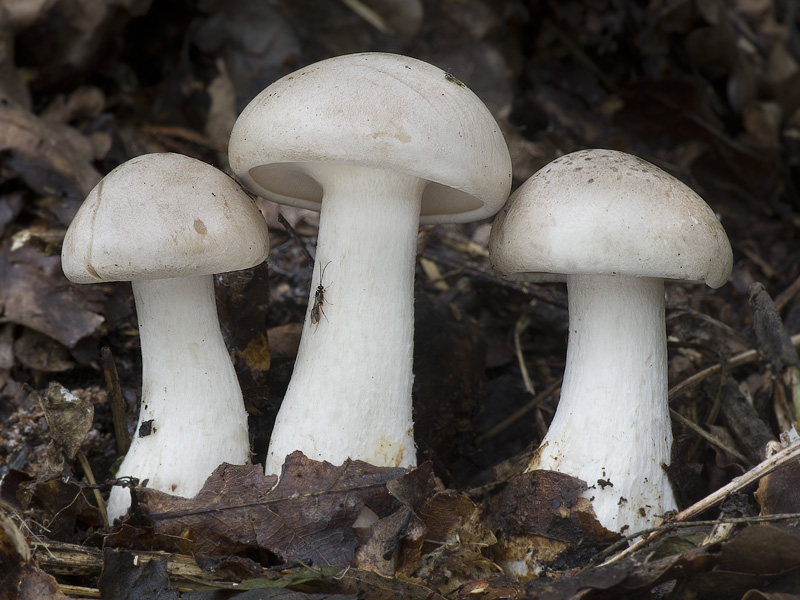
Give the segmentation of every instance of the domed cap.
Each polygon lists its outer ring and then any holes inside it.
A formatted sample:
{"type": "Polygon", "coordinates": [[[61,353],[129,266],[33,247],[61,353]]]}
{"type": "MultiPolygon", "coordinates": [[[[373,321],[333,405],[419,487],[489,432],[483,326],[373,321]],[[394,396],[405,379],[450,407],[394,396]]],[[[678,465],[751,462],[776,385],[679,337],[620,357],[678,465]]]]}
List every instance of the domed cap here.
{"type": "Polygon", "coordinates": [[[269,245],[266,223],[252,199],[229,177],[217,169],[201,161],[177,154],[159,153],[139,156],[120,165],[104,177],[88,195],[69,227],[62,247],[62,268],[68,278],[77,283],[96,283],[102,281],[129,281],[141,279],[159,279],[220,273],[251,267],[265,260],[269,245]]]}
{"type": "Polygon", "coordinates": [[[563,280],[565,275],[596,274],[639,276],[668,279],[702,281],[711,287],[719,287],[727,281],[732,268],[732,251],[724,230],[710,207],[692,190],[681,182],[648,162],[626,153],[609,150],[583,150],[563,156],[546,165],[514,192],[493,223],[489,246],[492,265],[501,274],[509,278],[545,281],[563,280]]]}
{"type": "Polygon", "coordinates": [[[246,107],[234,126],[228,150],[231,166],[246,188],[264,197],[283,204],[318,210],[323,196],[322,187],[303,169],[303,164],[318,162],[346,164],[395,171],[430,181],[423,193],[421,223],[465,222],[488,217],[498,212],[511,189],[511,161],[503,135],[488,109],[465,85],[435,66],[404,56],[382,53],[363,53],[336,57],[307,66],[271,84],[246,107]]]}

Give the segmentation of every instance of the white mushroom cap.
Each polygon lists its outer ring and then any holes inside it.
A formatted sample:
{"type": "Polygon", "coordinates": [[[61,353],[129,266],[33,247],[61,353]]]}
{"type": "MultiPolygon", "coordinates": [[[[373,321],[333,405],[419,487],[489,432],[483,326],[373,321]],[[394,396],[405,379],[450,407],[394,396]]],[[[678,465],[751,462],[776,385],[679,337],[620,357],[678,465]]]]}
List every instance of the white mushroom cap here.
{"type": "Polygon", "coordinates": [[[133,158],[110,172],[89,194],[70,225],[62,248],[62,265],[65,275],[75,283],[96,283],[102,281],[127,281],[217,274],[251,267],[265,260],[269,245],[267,228],[255,204],[236,182],[219,170],[199,160],[172,153],[154,153],[133,158]]]}
{"type": "Polygon", "coordinates": [[[612,150],[583,150],[560,157],[548,164],[517,189],[495,220],[490,243],[492,266],[506,277],[542,281],[563,280],[566,275],[597,274],[618,275],[701,281],[716,289],[726,282],[732,269],[732,251],[725,232],[714,213],[696,193],[678,180],[638,157],[612,150]]]}
{"type": "Polygon", "coordinates": [[[464,84],[433,65],[405,56],[382,53],[363,53],[336,57],[307,66],[270,85],[247,106],[235,124],[229,146],[231,166],[245,187],[275,202],[319,211],[324,190],[303,165],[322,162],[389,170],[429,181],[422,198],[421,223],[469,222],[494,215],[506,200],[511,182],[511,161],[504,138],[489,110],[464,84]]]}

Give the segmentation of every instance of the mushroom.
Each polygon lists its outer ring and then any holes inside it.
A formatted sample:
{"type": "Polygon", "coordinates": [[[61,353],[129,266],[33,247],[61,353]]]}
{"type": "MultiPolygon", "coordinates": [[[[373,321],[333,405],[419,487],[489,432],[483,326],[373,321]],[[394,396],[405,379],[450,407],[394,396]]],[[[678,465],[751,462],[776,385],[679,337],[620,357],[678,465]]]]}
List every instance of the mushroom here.
{"type": "Polygon", "coordinates": [[[490,217],[500,209],[511,188],[511,161],[503,136],[491,113],[464,84],[435,66],[404,56],[382,53],[364,53],[335,57],[303,68],[270,85],[247,106],[234,126],[229,147],[231,166],[245,187],[274,202],[320,211],[320,223],[311,292],[295,368],[272,433],[265,472],[278,473],[285,457],[297,449],[313,459],[339,464],[350,458],[381,466],[414,466],[416,462],[412,419],[413,289],[418,223],[466,222],[490,217]]]}
{"type": "Polygon", "coordinates": [[[569,303],[569,340],[560,402],[549,429],[528,469],[554,470],[580,478],[590,486],[584,497],[590,498],[599,522],[609,529],[638,531],[654,524],[663,513],[676,508],[676,501],[663,466],[669,464],[672,440],[668,401],[664,279],[691,280],[716,288],[726,283],[732,269],[732,253],[726,234],[713,212],[693,190],[648,162],[625,153],[608,150],[584,150],[563,156],[548,164],[515,191],[493,224],[489,247],[493,268],[509,279],[533,281],[567,281],[569,303]]]}
{"type": "MultiPolygon", "coordinates": [[[[185,497],[194,497],[213,470],[223,462],[246,464],[250,455],[247,420],[241,390],[219,327],[212,274],[253,267],[266,259],[269,244],[266,223],[253,201],[232,179],[208,164],[178,154],[145,154],[123,163],[102,179],[86,198],[67,231],[62,250],[62,270],[71,281],[82,284],[115,281],[131,281],[137,311],[142,357],[142,398],[136,434],[117,475],[149,480],[149,487],[185,497]]],[[[114,487],[107,507],[111,519],[125,514],[131,497],[126,489],[114,487]]]]}

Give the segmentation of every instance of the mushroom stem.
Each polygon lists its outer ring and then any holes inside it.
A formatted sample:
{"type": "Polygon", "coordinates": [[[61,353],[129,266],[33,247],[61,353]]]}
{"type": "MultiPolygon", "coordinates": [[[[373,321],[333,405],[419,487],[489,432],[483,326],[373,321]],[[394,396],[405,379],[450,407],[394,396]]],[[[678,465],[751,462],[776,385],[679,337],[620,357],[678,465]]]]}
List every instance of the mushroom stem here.
{"type": "Polygon", "coordinates": [[[541,447],[538,463],[528,468],[547,469],[570,474],[587,482],[590,488],[584,495],[591,500],[598,519],[607,529],[618,531],[627,523],[630,534],[654,524],[664,512],[678,507],[662,464],[669,465],[672,439],[667,396],[668,387],[663,279],[626,276],[572,275],[567,277],[569,300],[569,339],[564,377],[558,409],[541,447]]]}
{"type": "MultiPolygon", "coordinates": [[[[249,462],[249,443],[247,418],[237,377],[220,331],[212,275],[176,279],[136,280],[132,284],[138,318],[142,358],[142,397],[137,432],[117,475],[149,479],[148,486],[171,494],[194,497],[215,468],[223,462],[242,464],[249,462]]],[[[130,498],[128,489],[113,487],[107,508],[111,519],[126,513],[130,498]]]]}
{"type": "Polygon", "coordinates": [[[411,402],[414,316],[413,298],[416,243],[422,193],[427,181],[406,175],[361,167],[319,163],[304,167],[324,189],[316,258],[307,313],[294,371],[275,424],[266,461],[266,473],[279,473],[285,457],[297,449],[312,459],[341,464],[349,457],[380,466],[416,466],[411,402]],[[311,318],[318,284],[325,288],[322,313],[315,324],[311,318]],[[324,268],[324,280],[319,279],[324,268]]]}

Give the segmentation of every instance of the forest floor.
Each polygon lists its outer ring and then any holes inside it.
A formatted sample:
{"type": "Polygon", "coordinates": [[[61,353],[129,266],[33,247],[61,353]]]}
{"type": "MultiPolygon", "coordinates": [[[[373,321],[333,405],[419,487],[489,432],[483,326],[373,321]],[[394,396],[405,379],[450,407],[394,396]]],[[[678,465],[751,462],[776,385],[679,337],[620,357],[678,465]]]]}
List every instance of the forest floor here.
{"type": "Polygon", "coordinates": [[[0,598],[424,598],[693,598],[800,599],[800,463],[789,433],[800,412],[800,151],[800,14],[791,0],[341,0],[241,0],[41,0],[0,2],[0,529],[0,598]],[[424,226],[420,229],[416,285],[414,420],[420,467],[409,471],[350,462],[338,467],[291,455],[279,485],[262,473],[270,432],[292,370],[310,287],[319,214],[258,200],[270,229],[270,258],[258,267],[216,278],[219,317],[243,390],[250,420],[254,465],[219,468],[196,499],[176,499],[149,489],[139,490],[140,509],[123,523],[109,524],[102,510],[124,442],[135,428],[142,377],[137,322],[129,283],[74,286],[61,273],[60,250],[67,227],[89,191],[115,166],[147,152],[179,152],[230,171],[226,150],[233,123],[250,100],[275,80],[317,60],[360,51],[398,52],[433,63],[462,81],[482,99],[500,125],[512,154],[514,189],[555,158],[583,148],[608,148],[637,154],[698,191],[719,217],[734,251],[731,280],[719,289],[683,282],[667,283],[670,405],[675,442],[670,476],[681,510],[647,538],[604,530],[580,499],[583,483],[552,472],[524,473],[556,409],[566,353],[567,301],[565,285],[506,282],[490,268],[487,246],[491,220],[463,225],[424,226]],[[525,557],[534,571],[517,581],[499,567],[525,557]],[[381,519],[369,530],[352,527],[363,504],[381,519]],[[128,420],[115,432],[112,405],[128,420]]]}

